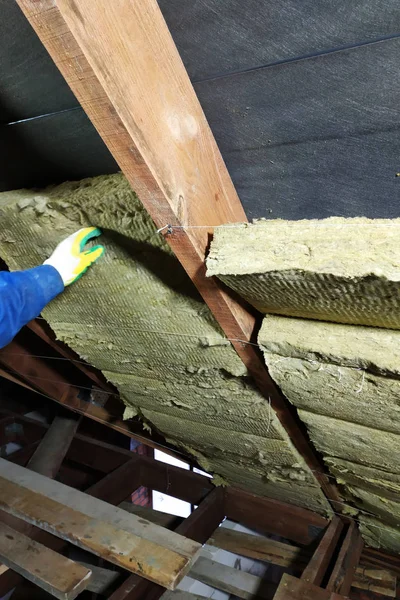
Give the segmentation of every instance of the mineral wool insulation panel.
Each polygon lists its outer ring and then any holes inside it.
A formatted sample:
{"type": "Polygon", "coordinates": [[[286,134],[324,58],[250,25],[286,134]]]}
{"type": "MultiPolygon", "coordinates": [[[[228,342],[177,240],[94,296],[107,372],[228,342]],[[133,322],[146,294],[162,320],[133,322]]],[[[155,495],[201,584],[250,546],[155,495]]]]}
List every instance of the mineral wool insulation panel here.
{"type": "Polygon", "coordinates": [[[346,325],[267,315],[258,338],[270,373],[288,399],[296,406],[300,417],[306,425],[312,441],[323,455],[331,473],[344,488],[347,499],[355,508],[353,512],[362,524],[361,530],[367,542],[377,547],[383,547],[400,552],[400,505],[399,501],[400,479],[400,331],[346,325]]]}
{"type": "Polygon", "coordinates": [[[321,513],[329,512],[329,506],[315,478],[293,446],[268,403],[257,391],[245,368],[199,295],[123,176],[112,175],[66,184],[40,192],[22,190],[0,194],[0,253],[11,269],[31,268],[43,262],[63,238],[83,226],[99,226],[104,231],[101,240],[107,252],[84,276],[50,304],[43,313],[58,337],[86,360],[101,370],[120,391],[127,417],[138,415],[152,427],[162,432],[171,442],[184,448],[197,457],[203,468],[216,474],[215,482],[227,482],[259,494],[288,501],[321,513]]]}
{"type": "Polygon", "coordinates": [[[237,292],[263,313],[271,313],[352,324],[361,324],[400,329],[400,219],[388,220],[381,219],[371,220],[362,218],[346,219],[335,217],[323,220],[296,221],[263,220],[250,224],[216,227],[207,263],[208,275],[215,275],[237,292]]]}

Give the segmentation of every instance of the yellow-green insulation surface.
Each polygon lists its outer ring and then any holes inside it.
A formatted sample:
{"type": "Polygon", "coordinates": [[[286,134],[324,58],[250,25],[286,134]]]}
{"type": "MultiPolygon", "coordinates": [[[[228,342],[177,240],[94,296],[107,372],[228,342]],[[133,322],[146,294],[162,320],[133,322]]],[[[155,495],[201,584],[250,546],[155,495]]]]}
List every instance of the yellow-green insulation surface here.
{"type": "Polygon", "coordinates": [[[396,329],[400,328],[400,219],[393,220],[356,218],[350,219],[334,217],[323,220],[296,221],[262,220],[250,224],[216,228],[207,263],[207,273],[218,277],[262,312],[345,323],[371,325],[396,329]]]}
{"type": "Polygon", "coordinates": [[[400,550],[400,331],[329,323],[294,318],[266,315],[258,337],[269,371],[286,396],[297,408],[300,417],[306,425],[312,441],[322,454],[331,473],[343,487],[346,499],[356,509],[351,513],[361,522],[361,530],[367,543],[376,547],[382,547],[396,552],[400,550]]]}
{"type": "Polygon", "coordinates": [[[243,365],[184,271],[122,175],[113,175],[66,184],[39,192],[24,190],[0,194],[0,254],[12,270],[34,267],[42,263],[62,239],[82,226],[94,225],[103,229],[102,241],[107,253],[77,282],[68,288],[45,309],[43,314],[59,338],[91,364],[100,369],[119,390],[127,409],[126,417],[137,415],[164,434],[168,440],[192,453],[205,469],[219,475],[216,479],[264,495],[290,502],[323,513],[329,512],[329,506],[315,478],[293,446],[268,403],[256,390],[243,365]]]}

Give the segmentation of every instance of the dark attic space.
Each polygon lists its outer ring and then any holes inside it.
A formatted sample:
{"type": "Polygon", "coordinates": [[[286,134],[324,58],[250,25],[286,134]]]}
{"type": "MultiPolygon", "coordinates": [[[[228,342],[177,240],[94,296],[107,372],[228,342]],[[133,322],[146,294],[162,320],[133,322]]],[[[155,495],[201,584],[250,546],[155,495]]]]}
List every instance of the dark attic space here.
{"type": "Polygon", "coordinates": [[[103,600],[309,600],[377,600],[397,597],[400,572],[400,355],[400,262],[398,57],[400,40],[400,6],[394,1],[297,0],[112,0],[0,0],[0,600],[103,600]]]}

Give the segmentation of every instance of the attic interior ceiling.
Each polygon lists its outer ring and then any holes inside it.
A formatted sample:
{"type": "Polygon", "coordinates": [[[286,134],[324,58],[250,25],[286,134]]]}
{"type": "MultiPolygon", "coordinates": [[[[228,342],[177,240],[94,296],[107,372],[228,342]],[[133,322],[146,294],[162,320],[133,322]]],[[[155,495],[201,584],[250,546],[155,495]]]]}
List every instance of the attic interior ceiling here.
{"type": "MultiPolygon", "coordinates": [[[[389,218],[398,217],[399,156],[398,57],[400,38],[400,6],[394,1],[319,2],[290,0],[261,2],[174,0],[161,0],[160,5],[185,64],[249,218],[321,218],[333,215],[389,218]]],[[[117,172],[117,166],[13,0],[0,0],[1,19],[0,54],[0,144],[3,159],[0,163],[0,189],[5,191],[26,187],[30,188],[117,172]]],[[[193,447],[173,429],[175,421],[172,416],[156,425],[173,439],[200,453],[202,459],[219,459],[205,444],[206,435],[193,447]]],[[[310,496],[305,500],[317,510],[324,509],[311,473],[304,469],[304,480],[310,496]]],[[[227,476],[226,471],[232,460],[221,463],[215,471],[237,483],[241,475],[236,467],[227,476]]],[[[257,478],[244,482],[244,486],[267,484],[272,479],[256,473],[257,478]]],[[[295,490],[296,477],[291,478],[292,456],[290,464],[280,465],[295,490]]],[[[280,433],[265,436],[291,445],[280,433]]],[[[67,322],[59,325],[65,340],[67,322]]],[[[82,221],[81,215],[74,215],[70,223],[82,221]]],[[[247,477],[251,477],[248,471],[247,456],[243,462],[247,477]]],[[[247,389],[248,382],[240,379],[240,385],[247,389]]],[[[88,358],[94,365],[100,357],[88,358]]],[[[283,476],[274,474],[275,482],[283,476]]]]}
{"type": "MultiPolygon", "coordinates": [[[[399,160],[398,57],[400,42],[400,7],[396,0],[319,1],[307,0],[254,0],[244,3],[239,0],[161,0],[159,4],[189,73],[249,219],[261,217],[295,219],[335,216],[358,216],[389,218],[398,216],[399,160]]],[[[13,0],[0,0],[1,21],[0,56],[0,142],[2,160],[0,164],[0,190],[60,183],[66,180],[117,172],[117,166],[39,41],[13,0]]]]}

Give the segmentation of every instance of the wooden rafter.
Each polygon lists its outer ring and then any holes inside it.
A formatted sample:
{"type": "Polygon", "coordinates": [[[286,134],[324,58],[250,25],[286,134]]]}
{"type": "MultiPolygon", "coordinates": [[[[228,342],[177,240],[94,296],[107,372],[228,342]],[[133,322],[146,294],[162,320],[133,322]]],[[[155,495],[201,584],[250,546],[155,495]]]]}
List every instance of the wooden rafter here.
{"type": "Polygon", "coordinates": [[[246,221],[246,217],[205,117],[156,0],[138,0],[134,2],[99,0],[94,3],[77,0],[16,0],[156,224],[164,233],[173,250],[257,383],[264,396],[269,399],[280,420],[296,447],[314,471],[329,499],[341,500],[336,485],[323,474],[324,468],[286,401],[275,386],[256,347],[251,345],[256,322],[253,314],[215,279],[206,277],[204,260],[213,227],[226,223],[246,221]]]}
{"type": "Polygon", "coordinates": [[[37,344],[30,331],[23,330],[6,348],[0,350],[0,376],[5,378],[32,391],[37,392],[77,413],[113,429],[153,448],[158,448],[167,453],[176,456],[176,452],[167,446],[165,439],[155,433],[148,434],[139,422],[123,420],[123,414],[124,406],[110,386],[103,382],[100,375],[93,369],[88,370],[83,362],[77,363],[73,352],[58,345],[49,338],[43,328],[34,326],[32,321],[29,328],[37,336],[41,330],[39,343],[47,342],[48,346],[44,351],[44,358],[37,354],[37,344]],[[104,400],[104,406],[91,402],[90,394],[93,389],[104,400]],[[73,372],[65,371],[65,366],[73,367],[73,372]]]}

